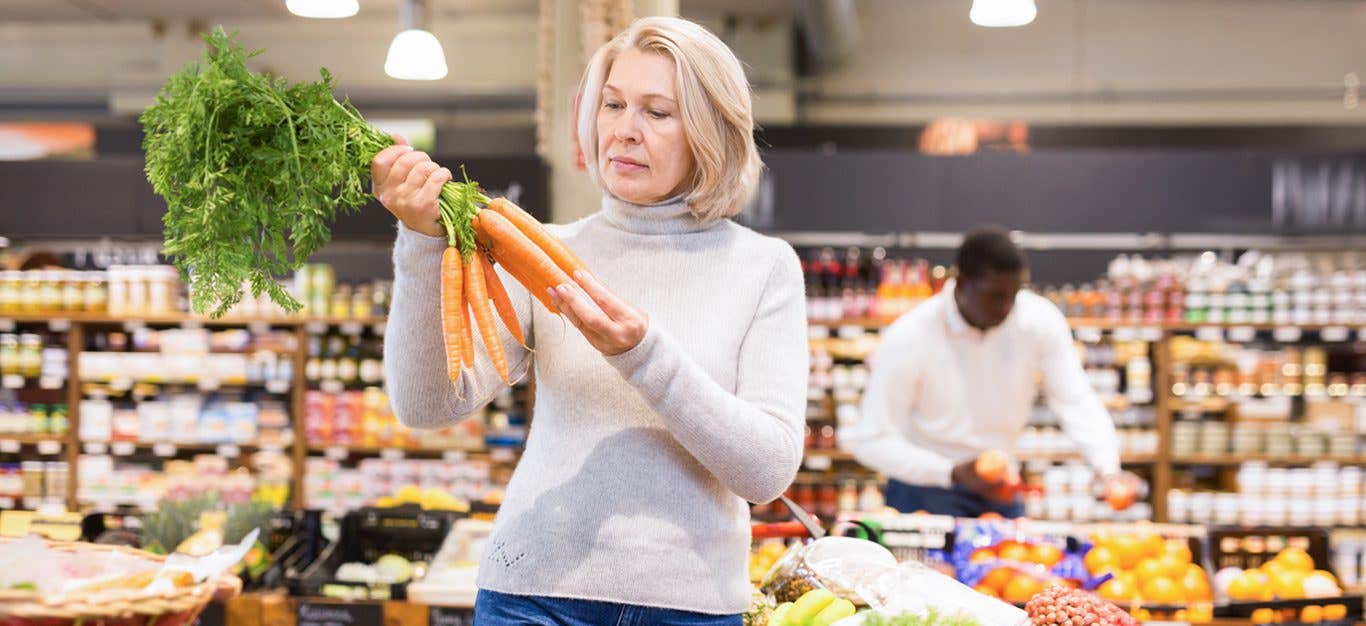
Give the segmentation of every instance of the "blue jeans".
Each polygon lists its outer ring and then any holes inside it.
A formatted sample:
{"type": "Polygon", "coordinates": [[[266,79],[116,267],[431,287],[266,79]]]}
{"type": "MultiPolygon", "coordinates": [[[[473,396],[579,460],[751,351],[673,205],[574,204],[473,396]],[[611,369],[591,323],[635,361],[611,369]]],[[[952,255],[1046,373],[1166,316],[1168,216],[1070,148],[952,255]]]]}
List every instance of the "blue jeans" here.
{"type": "Polygon", "coordinates": [[[744,623],[740,615],[715,615],[678,610],[597,601],[539,596],[512,595],[480,589],[476,600],[474,626],[736,626],[744,623]]]}
{"type": "Polygon", "coordinates": [[[912,485],[889,479],[885,492],[885,501],[887,505],[903,513],[911,513],[922,510],[932,514],[974,518],[988,512],[995,512],[1006,518],[1015,518],[1022,517],[1024,512],[1023,502],[1017,500],[1011,503],[992,502],[974,493],[956,487],[950,489],[912,485]]]}

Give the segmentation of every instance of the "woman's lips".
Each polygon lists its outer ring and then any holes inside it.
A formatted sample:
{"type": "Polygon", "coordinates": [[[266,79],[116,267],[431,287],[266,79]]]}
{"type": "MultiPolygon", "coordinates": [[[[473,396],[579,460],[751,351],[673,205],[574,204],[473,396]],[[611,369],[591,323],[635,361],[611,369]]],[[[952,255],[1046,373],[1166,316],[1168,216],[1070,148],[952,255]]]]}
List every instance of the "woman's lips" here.
{"type": "Polygon", "coordinates": [[[644,165],[628,159],[614,158],[610,161],[615,172],[622,173],[631,173],[643,171],[649,168],[644,165]]]}

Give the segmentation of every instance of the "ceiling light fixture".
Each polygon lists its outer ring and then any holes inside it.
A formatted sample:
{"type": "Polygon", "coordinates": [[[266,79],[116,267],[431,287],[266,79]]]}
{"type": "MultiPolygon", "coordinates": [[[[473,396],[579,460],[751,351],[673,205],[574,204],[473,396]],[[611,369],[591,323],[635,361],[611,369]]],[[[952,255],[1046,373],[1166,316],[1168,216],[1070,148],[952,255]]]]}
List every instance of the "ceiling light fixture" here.
{"type": "Polygon", "coordinates": [[[359,8],[358,0],[286,0],[286,8],[295,15],[308,18],[331,19],[345,18],[357,15],[359,8]]]}
{"type": "Polygon", "coordinates": [[[446,77],[448,70],[443,48],[435,36],[427,30],[426,6],[424,0],[405,0],[400,10],[401,31],[392,39],[383,68],[388,76],[403,80],[436,80],[446,77]]]}
{"type": "Polygon", "coordinates": [[[1038,13],[1034,0],[974,0],[970,12],[970,19],[975,24],[986,27],[1014,27],[1027,25],[1033,21],[1038,13]]]}

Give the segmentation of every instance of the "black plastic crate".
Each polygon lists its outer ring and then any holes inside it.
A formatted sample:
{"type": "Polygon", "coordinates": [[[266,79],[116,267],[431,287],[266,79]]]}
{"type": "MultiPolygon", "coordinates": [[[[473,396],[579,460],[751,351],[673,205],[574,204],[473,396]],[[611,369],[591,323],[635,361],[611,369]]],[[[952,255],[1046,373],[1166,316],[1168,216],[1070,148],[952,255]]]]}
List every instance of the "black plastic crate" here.
{"type": "Polygon", "coordinates": [[[1213,573],[1228,566],[1249,569],[1256,568],[1273,559],[1280,550],[1292,546],[1304,549],[1313,560],[1316,568],[1331,571],[1330,538],[1328,529],[1309,527],[1211,527],[1209,531],[1209,556],[1213,573]]]}

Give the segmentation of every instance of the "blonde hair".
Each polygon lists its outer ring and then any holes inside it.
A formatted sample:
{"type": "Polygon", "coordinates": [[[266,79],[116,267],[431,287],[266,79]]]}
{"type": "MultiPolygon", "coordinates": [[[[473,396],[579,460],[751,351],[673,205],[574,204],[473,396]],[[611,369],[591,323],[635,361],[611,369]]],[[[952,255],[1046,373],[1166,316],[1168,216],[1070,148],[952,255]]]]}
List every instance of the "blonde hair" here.
{"type": "Polygon", "coordinates": [[[702,26],[687,20],[669,17],[648,17],[635,20],[627,29],[599,48],[591,59],[580,84],[580,101],[577,111],[577,134],[589,175],[599,187],[604,187],[597,165],[597,115],[602,99],[601,91],[615,59],[622,52],[632,48],[666,55],[676,66],[675,82],[679,97],[680,117],[696,165],[684,201],[697,218],[707,221],[734,216],[739,213],[756,188],[763,165],[753,138],[754,127],[750,88],[739,60],[722,41],[702,26]]]}

